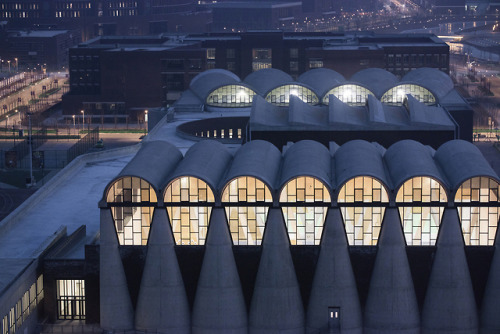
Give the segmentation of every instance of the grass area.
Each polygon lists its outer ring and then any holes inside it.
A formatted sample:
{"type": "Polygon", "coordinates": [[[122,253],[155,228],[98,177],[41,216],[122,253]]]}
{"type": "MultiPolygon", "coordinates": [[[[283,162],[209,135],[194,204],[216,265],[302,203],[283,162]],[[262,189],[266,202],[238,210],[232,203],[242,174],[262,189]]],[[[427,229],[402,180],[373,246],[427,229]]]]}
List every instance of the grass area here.
{"type": "MultiPolygon", "coordinates": [[[[4,183],[20,188],[26,188],[26,178],[29,178],[29,170],[3,170],[0,174],[0,183],[4,183]]],[[[39,181],[51,172],[47,170],[42,171],[33,171],[33,175],[35,180],[39,181]]]]}
{"type": "Polygon", "coordinates": [[[54,88],[47,90],[45,93],[39,94],[39,98],[45,98],[49,97],[49,96],[54,94],[61,90],[61,88],[54,88]]]}
{"type": "MultiPolygon", "coordinates": [[[[138,133],[143,134],[147,131],[144,129],[104,129],[106,130],[101,129],[100,128],[99,133],[138,133]]],[[[88,130],[80,130],[80,133],[88,133],[88,130]]]]}
{"type": "Polygon", "coordinates": [[[473,131],[475,133],[496,133],[500,134],[500,130],[485,128],[474,128],[473,131]]]}

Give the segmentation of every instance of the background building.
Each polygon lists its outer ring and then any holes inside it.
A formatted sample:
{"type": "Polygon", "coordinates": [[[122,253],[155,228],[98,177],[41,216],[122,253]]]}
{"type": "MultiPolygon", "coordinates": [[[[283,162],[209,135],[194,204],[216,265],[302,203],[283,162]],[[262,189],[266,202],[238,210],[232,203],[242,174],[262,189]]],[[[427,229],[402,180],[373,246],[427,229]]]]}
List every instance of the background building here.
{"type": "Polygon", "coordinates": [[[325,67],[336,71],[347,78],[362,69],[374,67],[382,68],[400,77],[414,69],[422,67],[436,68],[448,74],[449,68],[449,46],[433,35],[375,35],[371,33],[348,33],[342,34],[314,33],[250,32],[248,33],[193,34],[153,37],[105,37],[97,38],[70,49],[70,79],[71,91],[63,99],[64,111],[67,115],[79,113],[81,109],[89,109],[89,116],[94,108],[100,110],[98,104],[119,104],[123,106],[119,114],[123,117],[130,116],[134,121],[146,108],[169,104],[177,100],[195,76],[207,69],[227,69],[242,78],[259,69],[272,68],[282,70],[295,78],[310,69],[325,67]],[[109,84],[103,85],[104,80],[109,84]]]}

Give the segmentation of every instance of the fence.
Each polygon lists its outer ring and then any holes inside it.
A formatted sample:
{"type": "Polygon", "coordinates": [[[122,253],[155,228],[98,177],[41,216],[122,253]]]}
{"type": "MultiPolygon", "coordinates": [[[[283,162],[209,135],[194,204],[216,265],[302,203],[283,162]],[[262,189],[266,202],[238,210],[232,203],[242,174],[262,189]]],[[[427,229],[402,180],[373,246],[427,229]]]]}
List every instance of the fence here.
{"type": "MultiPolygon", "coordinates": [[[[41,131],[34,135],[32,140],[33,144],[32,151],[32,167],[35,169],[59,169],[63,168],[75,158],[80,155],[85,153],[96,144],[99,139],[99,129],[98,127],[91,130],[75,144],[66,150],[37,150],[41,145],[47,141],[46,130],[41,131]]],[[[8,151],[0,151],[0,165],[8,169],[29,169],[29,143],[27,138],[8,151]]]]}

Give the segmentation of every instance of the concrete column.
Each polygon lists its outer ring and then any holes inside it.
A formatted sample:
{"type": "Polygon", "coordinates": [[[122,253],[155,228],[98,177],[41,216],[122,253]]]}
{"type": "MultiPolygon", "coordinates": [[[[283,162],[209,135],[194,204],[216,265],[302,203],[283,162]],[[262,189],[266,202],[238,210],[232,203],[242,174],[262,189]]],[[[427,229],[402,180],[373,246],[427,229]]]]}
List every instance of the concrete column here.
{"type": "Polygon", "coordinates": [[[500,312],[499,308],[500,294],[500,233],[496,232],[495,249],[486,286],[484,293],[481,311],[480,326],[480,334],[496,334],[500,333],[500,312]]]}
{"type": "Polygon", "coordinates": [[[420,334],[420,316],[410,269],[406,252],[406,245],[397,208],[386,208],[382,228],[378,243],[378,249],[365,308],[364,317],[364,334],[383,334],[388,333],[420,334]]]}
{"type": "Polygon", "coordinates": [[[111,331],[130,330],[134,328],[134,312],[129,292],[126,278],[118,247],[118,240],[113,219],[109,208],[101,208],[100,211],[100,322],[101,328],[111,331]]]}
{"type": "Polygon", "coordinates": [[[222,334],[226,333],[239,334],[246,334],[248,330],[248,321],[246,308],[239,277],[232,249],[232,244],[225,215],[224,208],[213,208],[206,243],[204,258],[198,283],[193,309],[192,334],[222,334]]]}
{"type": "Polygon", "coordinates": [[[304,311],[299,288],[290,251],[290,245],[281,209],[272,207],[269,211],[262,246],[263,248],[249,313],[249,334],[304,334],[304,311]]]}
{"type": "Polygon", "coordinates": [[[478,317],[471,279],[465,255],[463,236],[461,230],[457,210],[453,208],[445,208],[436,245],[437,249],[430,276],[422,312],[422,334],[478,334],[478,317]]]}
{"type": "Polygon", "coordinates": [[[329,320],[328,307],[340,307],[340,319],[341,333],[350,334],[362,334],[362,319],[357,287],[350,260],[345,230],[340,211],[337,207],[329,210],[325,221],[319,257],[312,285],[306,320],[306,333],[327,333],[329,329],[329,320]]]}
{"type": "Polygon", "coordinates": [[[148,249],[136,309],[136,330],[146,332],[184,334],[190,333],[190,310],[183,281],[176,256],[171,228],[165,208],[155,208],[148,244],[148,249]]]}

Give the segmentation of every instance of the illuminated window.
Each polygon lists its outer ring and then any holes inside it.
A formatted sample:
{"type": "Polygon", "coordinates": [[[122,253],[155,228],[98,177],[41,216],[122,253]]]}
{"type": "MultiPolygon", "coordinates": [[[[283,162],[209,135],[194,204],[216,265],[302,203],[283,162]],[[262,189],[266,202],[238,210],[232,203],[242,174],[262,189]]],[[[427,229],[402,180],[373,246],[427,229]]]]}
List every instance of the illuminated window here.
{"type": "Polygon", "coordinates": [[[229,225],[230,230],[234,245],[260,245],[262,241],[262,237],[264,232],[269,206],[272,201],[272,196],[270,191],[266,185],[261,181],[253,177],[242,176],[234,179],[226,186],[223,192],[222,199],[229,225]]]}
{"type": "Polygon", "coordinates": [[[441,220],[447,200],[447,196],[445,191],[438,181],[430,177],[415,177],[405,182],[398,191],[396,199],[399,207],[399,211],[402,222],[407,245],[434,245],[436,241],[441,220]]]}
{"type": "Polygon", "coordinates": [[[209,94],[206,101],[208,106],[223,107],[228,107],[232,108],[237,107],[250,107],[252,103],[255,92],[247,87],[239,85],[229,85],[218,88],[209,94]]]}
{"type": "Polygon", "coordinates": [[[435,104],[436,102],[435,96],[428,90],[421,86],[413,84],[401,84],[389,89],[382,97],[380,102],[391,105],[403,105],[403,102],[407,94],[409,94],[419,101],[426,104],[431,105],[435,104]]]}
{"type": "Polygon", "coordinates": [[[327,210],[331,199],[328,190],[321,181],[313,177],[306,176],[302,176],[290,180],[283,188],[280,195],[280,201],[290,240],[292,245],[317,245],[320,243],[327,210]],[[305,205],[297,206],[295,203],[302,203],[305,205]],[[287,206],[292,203],[294,203],[293,206],[287,206]]]}
{"type": "Polygon", "coordinates": [[[16,308],[12,307],[9,312],[9,332],[10,334],[14,334],[16,331],[15,313],[15,309],[16,308]]]}
{"type": "Polygon", "coordinates": [[[111,209],[120,245],[146,245],[148,240],[150,227],[155,205],[157,201],[156,193],[151,185],[146,181],[137,177],[123,177],[114,182],[108,191],[107,198],[107,202],[111,209]]]}
{"type": "Polygon", "coordinates": [[[305,87],[298,85],[284,85],[274,89],[266,95],[266,101],[275,105],[280,106],[288,106],[290,99],[290,94],[298,97],[304,102],[309,104],[314,105],[318,104],[319,100],[316,94],[309,89],[305,87]]]}
{"type": "Polygon", "coordinates": [[[8,316],[4,316],[2,320],[2,329],[1,333],[4,334],[8,334],[9,327],[8,320],[8,316]]]}
{"type": "Polygon", "coordinates": [[[372,177],[360,176],[350,180],[344,184],[339,193],[338,200],[343,218],[345,226],[348,241],[350,245],[376,245],[377,243],[386,206],[388,202],[388,196],[385,187],[377,180],[372,177]],[[382,204],[379,206],[373,206],[372,203],[377,203],[382,204]],[[350,202],[354,205],[345,205],[350,202]],[[370,203],[369,207],[366,203],[370,203]]]}
{"type": "Polygon", "coordinates": [[[44,297],[43,280],[43,275],[40,275],[37,279],[36,285],[37,287],[37,303],[39,304],[44,297]]]}
{"type": "Polygon", "coordinates": [[[500,186],[498,182],[493,179],[486,177],[474,177],[464,182],[457,191],[455,198],[459,215],[461,221],[462,229],[466,245],[493,245],[495,237],[498,221],[500,217],[499,200],[500,186]]]}
{"type": "Polygon", "coordinates": [[[253,71],[257,71],[261,69],[270,68],[272,67],[272,49],[268,48],[264,49],[252,49],[252,69],[253,71]]]}
{"type": "Polygon", "coordinates": [[[58,318],[58,320],[85,320],[85,280],[56,280],[57,290],[58,318]]]}
{"type": "Polygon", "coordinates": [[[185,176],[178,178],[171,182],[165,190],[164,200],[169,217],[175,241],[177,245],[204,245],[206,238],[210,216],[214,200],[214,196],[212,191],[206,183],[198,178],[185,176]]]}
{"type": "Polygon", "coordinates": [[[343,102],[350,105],[359,106],[365,105],[369,95],[374,95],[371,91],[361,86],[352,84],[346,84],[334,88],[327,92],[323,98],[323,104],[329,105],[329,95],[333,95],[343,102]]]}

